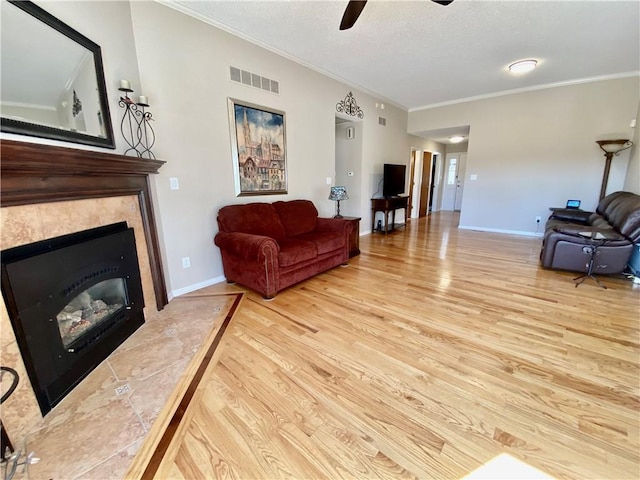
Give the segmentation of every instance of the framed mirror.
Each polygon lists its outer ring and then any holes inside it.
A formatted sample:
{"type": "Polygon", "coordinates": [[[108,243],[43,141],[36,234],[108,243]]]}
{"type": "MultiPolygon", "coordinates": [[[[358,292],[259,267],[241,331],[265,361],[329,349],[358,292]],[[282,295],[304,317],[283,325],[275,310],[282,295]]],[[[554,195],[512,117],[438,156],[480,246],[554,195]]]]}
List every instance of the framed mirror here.
{"type": "Polygon", "coordinates": [[[27,135],[115,149],[113,133],[110,116],[100,47],[84,36],[30,1],[1,0],[0,77],[0,125],[3,132],[27,135]]]}

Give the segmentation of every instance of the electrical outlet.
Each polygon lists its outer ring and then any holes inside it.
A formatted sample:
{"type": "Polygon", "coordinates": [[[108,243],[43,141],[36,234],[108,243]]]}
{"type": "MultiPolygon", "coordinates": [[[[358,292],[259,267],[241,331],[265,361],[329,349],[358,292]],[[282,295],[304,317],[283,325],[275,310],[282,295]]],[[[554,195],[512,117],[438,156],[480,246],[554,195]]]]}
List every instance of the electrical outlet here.
{"type": "Polygon", "coordinates": [[[173,190],[178,190],[179,188],[179,183],[178,178],[174,177],[171,177],[170,180],[170,188],[173,190]]]}
{"type": "Polygon", "coordinates": [[[190,258],[188,257],[183,257],[182,260],[182,264],[183,268],[190,268],[190,258]]]}
{"type": "Polygon", "coordinates": [[[536,219],[536,223],[540,223],[541,221],[541,216],[536,216],[535,221],[536,219]]]}
{"type": "Polygon", "coordinates": [[[122,395],[131,391],[129,384],[125,384],[121,386],[116,388],[115,391],[116,395],[118,396],[122,395]]]}

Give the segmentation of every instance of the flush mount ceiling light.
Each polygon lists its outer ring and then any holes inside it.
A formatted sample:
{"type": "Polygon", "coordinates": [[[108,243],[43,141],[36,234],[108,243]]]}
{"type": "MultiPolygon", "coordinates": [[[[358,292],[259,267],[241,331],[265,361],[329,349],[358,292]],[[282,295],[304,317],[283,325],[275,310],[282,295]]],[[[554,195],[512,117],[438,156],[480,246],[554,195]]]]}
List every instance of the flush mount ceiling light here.
{"type": "Polygon", "coordinates": [[[523,60],[512,63],[508,68],[511,73],[518,74],[526,73],[531,71],[535,69],[537,65],[537,60],[531,59],[526,59],[528,60],[523,60]]]}
{"type": "Polygon", "coordinates": [[[451,143],[459,143],[463,141],[464,139],[464,137],[462,136],[452,136],[448,138],[451,143]]]}

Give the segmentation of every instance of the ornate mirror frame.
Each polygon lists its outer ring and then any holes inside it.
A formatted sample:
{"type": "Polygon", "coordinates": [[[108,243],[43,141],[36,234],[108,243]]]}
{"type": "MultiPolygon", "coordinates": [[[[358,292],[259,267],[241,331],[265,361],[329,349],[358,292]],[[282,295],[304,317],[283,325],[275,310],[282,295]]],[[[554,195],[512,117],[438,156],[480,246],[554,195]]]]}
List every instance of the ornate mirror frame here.
{"type": "Polygon", "coordinates": [[[5,0],[10,4],[22,10],[41,22],[55,30],[86,49],[92,54],[96,77],[100,119],[102,130],[102,135],[95,135],[38,123],[33,123],[3,116],[0,120],[0,130],[9,133],[39,137],[114,149],[115,145],[107,94],[100,46],[30,1],[5,0]]]}

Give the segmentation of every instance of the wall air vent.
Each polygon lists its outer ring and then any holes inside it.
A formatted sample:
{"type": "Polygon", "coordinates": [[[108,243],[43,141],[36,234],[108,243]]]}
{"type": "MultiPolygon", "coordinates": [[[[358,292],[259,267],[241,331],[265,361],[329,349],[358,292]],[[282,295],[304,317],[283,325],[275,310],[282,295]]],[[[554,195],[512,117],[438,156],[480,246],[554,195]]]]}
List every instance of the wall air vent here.
{"type": "Polygon", "coordinates": [[[378,117],[378,124],[382,126],[386,126],[386,118],[382,117],[378,117]]]}
{"type": "Polygon", "coordinates": [[[241,70],[237,68],[233,67],[230,67],[230,76],[231,80],[240,83],[241,81],[241,70]]]}
{"type": "Polygon", "coordinates": [[[254,73],[231,66],[230,69],[230,79],[235,82],[261,89],[277,94],[279,94],[279,82],[259,75],[254,73]]]}

